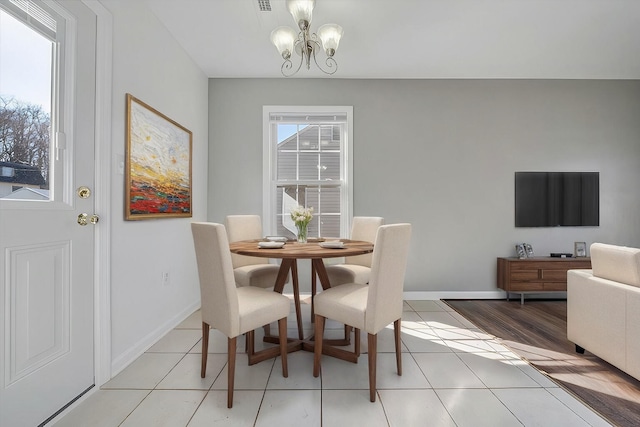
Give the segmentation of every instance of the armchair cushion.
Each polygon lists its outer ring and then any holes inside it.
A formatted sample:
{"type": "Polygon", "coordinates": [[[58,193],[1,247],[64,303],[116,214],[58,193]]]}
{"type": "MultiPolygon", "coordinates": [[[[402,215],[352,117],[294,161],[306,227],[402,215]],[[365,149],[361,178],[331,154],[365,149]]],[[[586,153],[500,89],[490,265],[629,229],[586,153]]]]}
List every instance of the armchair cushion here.
{"type": "Polygon", "coordinates": [[[640,249],[599,243],[593,243],[590,248],[592,260],[592,268],[594,276],[638,287],[640,287],[640,249]]]}

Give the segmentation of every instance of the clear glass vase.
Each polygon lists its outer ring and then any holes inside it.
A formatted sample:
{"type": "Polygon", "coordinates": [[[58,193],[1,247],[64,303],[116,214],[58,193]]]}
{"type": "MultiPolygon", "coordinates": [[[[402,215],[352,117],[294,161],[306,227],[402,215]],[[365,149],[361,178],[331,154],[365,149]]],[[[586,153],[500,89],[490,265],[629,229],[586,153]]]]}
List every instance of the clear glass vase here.
{"type": "Polygon", "coordinates": [[[307,223],[296,223],[297,233],[297,241],[300,243],[307,243],[307,239],[308,225],[307,223]]]}

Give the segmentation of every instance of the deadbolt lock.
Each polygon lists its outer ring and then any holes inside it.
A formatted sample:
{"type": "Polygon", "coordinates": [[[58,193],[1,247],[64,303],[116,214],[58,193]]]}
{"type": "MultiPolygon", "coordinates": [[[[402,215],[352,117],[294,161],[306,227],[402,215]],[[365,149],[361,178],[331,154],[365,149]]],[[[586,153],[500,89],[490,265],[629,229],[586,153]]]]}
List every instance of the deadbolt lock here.
{"type": "Polygon", "coordinates": [[[77,189],[77,194],[80,198],[85,199],[90,197],[91,195],[91,191],[88,187],[84,186],[82,186],[77,189]]]}

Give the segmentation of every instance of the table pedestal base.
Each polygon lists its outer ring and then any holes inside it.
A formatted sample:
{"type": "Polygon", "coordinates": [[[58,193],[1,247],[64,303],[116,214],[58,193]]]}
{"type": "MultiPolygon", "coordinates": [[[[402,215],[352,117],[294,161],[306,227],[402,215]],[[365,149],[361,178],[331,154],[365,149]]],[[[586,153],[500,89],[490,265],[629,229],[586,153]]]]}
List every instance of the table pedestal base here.
{"type": "MultiPolygon", "coordinates": [[[[352,352],[333,347],[336,346],[347,346],[351,343],[350,339],[325,339],[323,342],[323,354],[354,363],[357,363],[359,348],[359,342],[357,352],[352,352]]],[[[314,352],[315,342],[314,335],[305,339],[301,339],[288,338],[288,352],[305,351],[314,352]]],[[[275,357],[279,356],[279,347],[274,347],[271,349],[264,349],[259,357],[255,357],[249,360],[249,365],[275,357]]],[[[272,335],[268,335],[263,338],[263,342],[274,344],[279,344],[279,337],[272,335]]]]}

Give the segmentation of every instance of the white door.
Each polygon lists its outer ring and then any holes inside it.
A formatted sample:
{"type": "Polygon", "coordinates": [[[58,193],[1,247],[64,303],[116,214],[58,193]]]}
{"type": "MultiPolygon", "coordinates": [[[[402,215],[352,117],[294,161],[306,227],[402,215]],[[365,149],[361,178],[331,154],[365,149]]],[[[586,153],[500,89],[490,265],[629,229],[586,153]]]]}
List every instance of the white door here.
{"type": "Polygon", "coordinates": [[[60,1],[66,21],[66,32],[70,33],[75,59],[71,60],[67,51],[65,75],[74,77],[61,83],[60,93],[72,94],[71,99],[65,99],[65,109],[59,112],[65,136],[51,152],[53,167],[52,201],[0,200],[0,400],[0,426],[35,426],[43,423],[77,397],[94,385],[94,235],[97,224],[79,225],[77,216],[87,212],[89,219],[94,213],[94,193],[85,199],[78,196],[77,189],[82,185],[94,189],[94,136],[96,15],[79,1],[60,1]]]}

